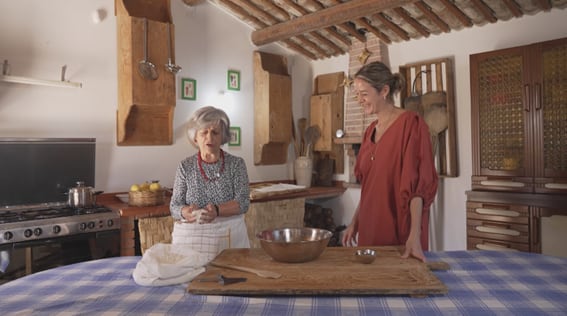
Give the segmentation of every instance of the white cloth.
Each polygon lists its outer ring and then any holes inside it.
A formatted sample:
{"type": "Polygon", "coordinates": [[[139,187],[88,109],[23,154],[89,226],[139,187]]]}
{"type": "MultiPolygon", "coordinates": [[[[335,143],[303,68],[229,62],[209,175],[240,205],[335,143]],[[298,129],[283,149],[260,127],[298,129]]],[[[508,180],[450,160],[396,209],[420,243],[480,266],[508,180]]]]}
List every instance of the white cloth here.
{"type": "Polygon", "coordinates": [[[248,237],[247,230],[243,214],[239,215],[226,217],[218,217],[211,223],[200,224],[198,223],[190,223],[175,221],[172,236],[172,244],[184,244],[186,247],[207,255],[210,261],[223,250],[229,248],[250,248],[250,243],[248,237]]]}
{"type": "Polygon", "coordinates": [[[142,258],[137,264],[133,272],[133,279],[138,285],[147,286],[161,286],[179,284],[188,282],[198,275],[205,271],[204,267],[209,261],[207,256],[185,246],[180,244],[177,245],[158,243],[146,250],[142,258]]]}

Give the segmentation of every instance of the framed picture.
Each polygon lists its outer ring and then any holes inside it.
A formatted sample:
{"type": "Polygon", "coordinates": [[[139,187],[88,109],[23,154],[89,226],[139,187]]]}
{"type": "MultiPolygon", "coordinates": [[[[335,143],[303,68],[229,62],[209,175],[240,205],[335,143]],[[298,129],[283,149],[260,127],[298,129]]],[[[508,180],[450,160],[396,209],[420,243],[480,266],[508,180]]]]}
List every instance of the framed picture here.
{"type": "Polygon", "coordinates": [[[227,88],[228,90],[232,90],[239,91],[240,89],[240,72],[235,70],[228,70],[227,81],[227,88]]]}
{"type": "Polygon", "coordinates": [[[182,99],[191,100],[196,100],[197,95],[197,91],[196,80],[194,79],[183,78],[181,82],[181,97],[182,99]]]}
{"type": "Polygon", "coordinates": [[[241,131],[240,127],[230,127],[230,136],[229,146],[240,146],[241,144],[241,131]]]}

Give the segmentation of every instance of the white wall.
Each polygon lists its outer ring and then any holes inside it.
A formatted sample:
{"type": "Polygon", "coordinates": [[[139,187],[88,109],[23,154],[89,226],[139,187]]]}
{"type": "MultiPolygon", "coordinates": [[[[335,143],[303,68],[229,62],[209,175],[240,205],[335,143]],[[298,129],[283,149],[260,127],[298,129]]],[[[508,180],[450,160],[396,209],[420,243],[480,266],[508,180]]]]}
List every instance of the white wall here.
{"type": "MultiPolygon", "coordinates": [[[[292,179],[291,163],[272,166],[253,166],[253,97],[252,52],[257,49],[250,41],[251,29],[208,2],[194,7],[187,7],[179,0],[172,0],[172,13],[176,31],[176,63],[184,68],[177,76],[177,85],[182,76],[197,79],[197,101],[188,101],[178,98],[174,116],[175,143],[170,146],[148,146],[120,147],[116,145],[115,117],[117,108],[116,69],[116,26],[114,14],[114,0],[19,0],[15,1],[0,1],[0,62],[7,58],[11,66],[11,75],[58,80],[62,65],[68,65],[66,79],[84,83],[81,89],[56,88],[5,83],[0,82],[0,137],[97,137],[97,161],[96,188],[107,192],[126,191],[131,183],[158,178],[165,186],[171,186],[176,166],[181,159],[195,152],[185,139],[182,128],[186,119],[196,108],[205,105],[218,105],[228,112],[234,125],[242,127],[242,147],[225,147],[230,152],[245,158],[251,181],[292,179]],[[241,92],[225,92],[221,99],[219,91],[226,91],[226,73],[229,68],[241,70],[241,92]],[[105,9],[108,15],[101,23],[93,24],[90,14],[98,9],[105,9]]],[[[445,179],[441,181],[439,210],[434,219],[438,234],[434,249],[464,249],[466,245],[465,218],[465,191],[470,189],[471,163],[470,106],[468,56],[473,53],[520,45],[567,36],[567,10],[553,10],[549,12],[484,26],[408,42],[389,44],[390,64],[395,72],[400,65],[417,61],[450,56],[454,57],[455,61],[459,177],[445,179]]],[[[293,86],[293,110],[295,119],[309,114],[309,101],[314,75],[348,70],[348,57],[344,56],[311,62],[276,45],[267,45],[260,50],[287,55],[293,86]]],[[[337,224],[348,223],[359,198],[359,189],[350,189],[341,197],[323,201],[325,205],[334,209],[337,224]]]]}
{"type": "MultiPolygon", "coordinates": [[[[431,239],[434,243],[431,249],[444,250],[466,249],[466,198],[465,191],[471,189],[472,164],[471,123],[469,54],[528,44],[567,36],[567,10],[554,9],[549,12],[484,26],[464,29],[460,31],[402,43],[394,43],[388,46],[391,67],[394,72],[400,71],[398,66],[420,61],[445,57],[454,57],[458,159],[459,159],[459,176],[455,178],[445,178],[440,181],[438,203],[431,219],[436,233],[431,239]]],[[[325,206],[335,210],[335,220],[340,223],[349,224],[360,194],[360,189],[349,189],[341,199],[333,199],[326,202],[325,206]]],[[[316,73],[333,63],[328,60],[314,62],[316,73]]],[[[337,59],[341,66],[334,65],[332,72],[347,68],[348,60],[337,59]]]]}
{"type": "MultiPolygon", "coordinates": [[[[185,138],[184,123],[194,110],[204,105],[213,105],[223,108],[230,116],[232,125],[241,127],[241,147],[225,147],[226,150],[245,159],[251,181],[282,179],[293,179],[291,164],[264,166],[253,166],[253,83],[252,52],[258,48],[252,45],[250,38],[251,29],[208,2],[189,8],[180,0],[171,0],[173,20],[175,26],[176,62],[184,69],[176,76],[177,87],[182,77],[197,79],[197,101],[181,100],[178,94],[174,118],[174,144],[170,146],[117,146],[115,121],[117,107],[116,20],[114,13],[114,0],[71,1],[67,0],[22,0],[18,1],[0,1],[0,61],[9,60],[11,75],[58,80],[62,66],[67,65],[66,79],[84,84],[81,89],[35,86],[0,82],[0,137],[93,137],[97,138],[96,189],[108,192],[126,191],[132,183],[158,178],[165,186],[172,186],[175,169],[181,159],[196,152],[185,138]],[[221,97],[220,91],[226,91],[227,69],[241,70],[241,91],[227,92],[221,97]],[[98,9],[103,9],[107,15],[100,23],[94,24],[90,15],[98,9]]],[[[296,116],[308,115],[307,101],[311,92],[311,68],[307,60],[288,51],[277,45],[268,45],[260,50],[286,55],[293,83],[293,109],[296,116]]],[[[159,68],[167,61],[153,61],[159,68]]]]}

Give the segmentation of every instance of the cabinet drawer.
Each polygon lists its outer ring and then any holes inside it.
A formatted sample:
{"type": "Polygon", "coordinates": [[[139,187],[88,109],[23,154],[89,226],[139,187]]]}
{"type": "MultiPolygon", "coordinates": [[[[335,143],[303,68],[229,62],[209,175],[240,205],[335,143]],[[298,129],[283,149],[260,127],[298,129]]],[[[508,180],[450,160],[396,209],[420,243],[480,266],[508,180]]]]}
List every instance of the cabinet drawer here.
{"type": "Polygon", "coordinates": [[[499,222],[529,225],[529,207],[524,205],[497,204],[493,203],[473,202],[467,202],[467,219],[473,219],[499,222]]]}
{"type": "Polygon", "coordinates": [[[529,225],[522,225],[507,223],[471,219],[467,219],[467,234],[471,237],[485,238],[497,240],[520,243],[529,243],[529,225]]]}
{"type": "Polygon", "coordinates": [[[530,250],[528,244],[517,243],[505,241],[498,240],[494,240],[482,238],[477,238],[469,237],[467,240],[467,250],[486,250],[509,251],[518,251],[529,252],[530,250]]]}

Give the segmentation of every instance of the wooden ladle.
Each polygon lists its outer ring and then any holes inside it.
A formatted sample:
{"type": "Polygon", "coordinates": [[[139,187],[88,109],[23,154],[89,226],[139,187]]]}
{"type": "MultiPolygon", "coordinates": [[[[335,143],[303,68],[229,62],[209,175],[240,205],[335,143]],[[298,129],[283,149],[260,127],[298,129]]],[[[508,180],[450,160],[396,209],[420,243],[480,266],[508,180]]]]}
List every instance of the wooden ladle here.
{"type": "Polygon", "coordinates": [[[213,261],[214,262],[210,262],[211,265],[223,268],[226,268],[241,271],[252,273],[264,278],[278,279],[282,276],[281,274],[276,272],[246,267],[236,265],[228,264],[217,263],[213,261]]]}

